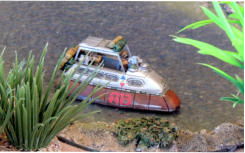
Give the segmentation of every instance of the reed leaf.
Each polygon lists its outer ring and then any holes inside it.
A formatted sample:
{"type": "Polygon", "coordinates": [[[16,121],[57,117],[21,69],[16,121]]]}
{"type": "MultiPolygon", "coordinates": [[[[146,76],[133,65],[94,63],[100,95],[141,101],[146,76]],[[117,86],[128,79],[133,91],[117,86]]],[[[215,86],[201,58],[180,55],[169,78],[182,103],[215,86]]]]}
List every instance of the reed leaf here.
{"type": "MultiPolygon", "coordinates": [[[[179,33],[185,30],[190,29],[195,29],[206,26],[206,25],[214,23],[214,21],[212,20],[203,20],[196,22],[186,26],[177,32],[178,33],[179,33]]],[[[234,20],[228,19],[230,20],[226,20],[230,23],[240,24],[240,22],[236,20],[234,20]]]]}
{"type": "Polygon", "coordinates": [[[195,39],[183,38],[174,36],[174,38],[173,40],[177,42],[189,45],[191,45],[199,49],[198,53],[206,55],[210,55],[219,59],[227,63],[240,68],[243,69],[243,64],[238,61],[237,60],[237,59],[232,56],[231,56],[225,52],[223,50],[216,47],[207,43],[201,41],[193,40],[195,39]]]}
{"type": "MultiPolygon", "coordinates": [[[[204,13],[209,19],[204,20],[196,22],[186,26],[178,31],[178,33],[183,31],[187,29],[194,29],[198,28],[214,23],[225,32],[232,44],[236,51],[231,51],[220,49],[210,44],[200,41],[188,38],[184,38],[175,36],[172,36],[174,41],[185,44],[193,46],[199,49],[198,53],[205,55],[209,55],[217,58],[233,66],[239,67],[242,70],[244,70],[244,8],[235,2],[220,2],[214,1],[213,3],[215,14],[207,8],[201,7],[204,13]],[[226,17],[221,8],[220,3],[228,5],[234,12],[226,17]]],[[[210,68],[218,74],[226,79],[234,85],[238,89],[240,93],[244,94],[244,81],[237,75],[235,75],[235,78],[230,75],[226,73],[222,70],[208,64],[200,63],[201,65],[206,66],[210,68]]],[[[233,108],[239,103],[243,104],[243,98],[241,98],[237,95],[232,95],[232,97],[222,97],[221,100],[225,101],[229,101],[233,102],[233,108]]]]}
{"type": "MultiPolygon", "coordinates": [[[[46,147],[58,133],[71,123],[86,116],[81,117],[77,114],[94,101],[90,99],[94,94],[103,88],[103,86],[96,86],[89,96],[89,98],[76,105],[74,103],[77,97],[87,86],[97,73],[95,72],[88,76],[84,82],[80,82],[82,75],[75,80],[75,83],[80,83],[81,84],[77,86],[75,85],[71,87],[75,89],[71,97],[68,97],[73,89],[69,87],[70,82],[75,74],[75,72],[67,75],[63,72],[54,93],[51,93],[51,89],[53,88],[61,62],[66,52],[63,52],[59,59],[46,89],[44,86],[44,63],[48,45],[47,43],[44,48],[38,64],[36,68],[34,66],[35,59],[31,52],[30,53],[26,62],[24,60],[19,63],[17,53],[16,55],[15,62],[9,72],[6,79],[4,76],[4,62],[1,53],[0,60],[0,121],[1,125],[0,130],[0,135],[3,130],[6,134],[9,141],[10,142],[19,149],[27,151],[31,150],[36,151],[43,147],[46,147]]],[[[74,69],[77,70],[81,64],[81,63],[74,69]]],[[[86,114],[91,116],[92,113],[86,114]]]]}

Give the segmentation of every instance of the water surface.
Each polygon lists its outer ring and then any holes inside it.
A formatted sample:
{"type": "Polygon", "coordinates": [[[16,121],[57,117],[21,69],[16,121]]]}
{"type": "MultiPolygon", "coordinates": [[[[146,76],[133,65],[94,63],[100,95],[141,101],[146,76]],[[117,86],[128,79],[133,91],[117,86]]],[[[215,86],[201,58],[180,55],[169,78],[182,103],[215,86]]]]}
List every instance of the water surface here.
{"type": "MultiPolygon", "coordinates": [[[[230,73],[237,73],[242,77],[243,73],[238,69],[230,66],[214,58],[197,54],[195,48],[173,42],[169,36],[174,34],[182,27],[205,17],[202,12],[199,6],[211,6],[206,3],[190,2],[124,2],[0,2],[0,49],[7,45],[7,50],[4,55],[6,71],[10,68],[15,56],[15,51],[17,51],[20,58],[27,58],[30,49],[38,60],[45,44],[49,43],[48,51],[45,63],[46,74],[45,81],[48,81],[59,56],[66,47],[73,47],[83,39],[90,35],[112,39],[118,35],[122,35],[128,40],[128,44],[133,54],[141,56],[144,60],[150,63],[151,67],[155,70],[167,80],[170,86],[178,95],[182,102],[181,108],[179,113],[167,114],[121,110],[115,108],[105,107],[98,105],[91,105],[85,111],[101,110],[101,113],[89,117],[86,122],[101,121],[112,122],[124,118],[157,115],[174,122],[181,128],[188,128],[193,131],[205,128],[210,129],[223,122],[232,122],[239,119],[243,119],[244,113],[243,105],[239,105],[233,110],[232,103],[219,101],[219,97],[231,95],[229,93],[235,93],[235,87],[219,76],[207,68],[196,64],[200,62],[209,63],[222,69],[230,73]]],[[[213,25],[196,30],[189,30],[180,34],[182,36],[190,37],[208,42],[214,44],[223,49],[232,50],[231,45],[224,33],[213,25]]]]}

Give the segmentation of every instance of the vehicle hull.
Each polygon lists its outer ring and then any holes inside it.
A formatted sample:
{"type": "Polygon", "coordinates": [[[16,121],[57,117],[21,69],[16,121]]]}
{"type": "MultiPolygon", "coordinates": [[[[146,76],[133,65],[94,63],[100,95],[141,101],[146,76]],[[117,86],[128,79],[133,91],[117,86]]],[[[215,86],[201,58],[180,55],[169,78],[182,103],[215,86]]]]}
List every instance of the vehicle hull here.
{"type": "MultiPolygon", "coordinates": [[[[163,96],[157,95],[146,94],[129,92],[125,91],[107,88],[103,88],[93,96],[91,98],[95,98],[103,94],[105,95],[96,100],[93,102],[102,105],[106,105],[114,107],[123,108],[134,109],[152,111],[171,112],[175,111],[179,108],[181,103],[180,100],[176,94],[170,88],[163,96]]],[[[77,98],[77,99],[82,100],[89,96],[93,90],[95,86],[93,85],[88,85],[83,91],[77,98]]],[[[74,83],[74,81],[70,81],[69,87],[71,87],[74,83]]],[[[76,87],[79,86],[80,83],[77,83],[76,87]]]]}

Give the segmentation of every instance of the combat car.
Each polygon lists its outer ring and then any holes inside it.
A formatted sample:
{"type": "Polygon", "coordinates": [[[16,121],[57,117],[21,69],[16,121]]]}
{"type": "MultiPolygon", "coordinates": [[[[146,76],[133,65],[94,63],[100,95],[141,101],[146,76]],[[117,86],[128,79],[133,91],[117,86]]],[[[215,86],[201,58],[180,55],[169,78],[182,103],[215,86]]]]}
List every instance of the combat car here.
{"type": "Polygon", "coordinates": [[[64,71],[68,74],[75,70],[78,65],[80,65],[70,83],[71,86],[79,76],[87,69],[86,73],[81,77],[80,82],[83,82],[89,75],[91,73],[96,70],[97,66],[103,63],[103,67],[100,68],[97,74],[86,88],[77,98],[82,100],[90,95],[96,85],[107,85],[92,97],[94,98],[102,94],[106,93],[102,98],[97,99],[94,103],[116,107],[133,109],[154,111],[171,112],[176,111],[180,106],[181,102],[179,98],[172,89],[171,90],[165,80],[145,63],[139,56],[133,56],[127,44],[127,41],[121,36],[116,37],[114,40],[109,40],[102,38],[89,36],[75,47],[68,50],[65,57],[62,62],[60,69],[64,71]],[[83,64],[79,64],[82,60],[83,64]],[[92,60],[94,64],[91,64],[92,60]]]}

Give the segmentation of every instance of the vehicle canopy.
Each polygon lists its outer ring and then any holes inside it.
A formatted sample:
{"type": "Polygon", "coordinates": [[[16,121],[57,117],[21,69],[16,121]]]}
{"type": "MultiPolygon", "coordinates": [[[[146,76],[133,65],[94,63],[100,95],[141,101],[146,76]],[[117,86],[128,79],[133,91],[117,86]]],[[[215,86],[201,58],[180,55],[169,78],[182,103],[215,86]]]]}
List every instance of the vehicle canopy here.
{"type": "Polygon", "coordinates": [[[132,56],[129,48],[124,39],[120,36],[117,37],[113,40],[109,40],[102,38],[95,37],[89,36],[80,43],[79,42],[77,53],[76,51],[75,60],[77,60],[82,51],[85,54],[90,53],[94,54],[94,53],[98,55],[102,55],[103,61],[104,61],[104,65],[112,66],[121,67],[116,69],[122,69],[123,73],[127,71],[127,67],[124,65],[127,65],[128,59],[129,58],[132,56]],[[115,42],[114,41],[119,38],[122,38],[115,42]],[[114,42],[114,44],[111,43],[114,42]]]}
{"type": "MultiPolygon", "coordinates": [[[[131,56],[131,53],[129,49],[127,44],[125,42],[125,47],[118,51],[113,50],[113,48],[109,48],[109,44],[114,40],[107,40],[103,38],[94,37],[90,36],[87,37],[87,38],[80,43],[79,44],[79,50],[82,50],[94,52],[105,54],[113,55],[115,56],[119,56],[120,52],[123,50],[127,50],[130,56],[131,56]]],[[[80,53],[78,51],[76,56],[80,53]]]]}

